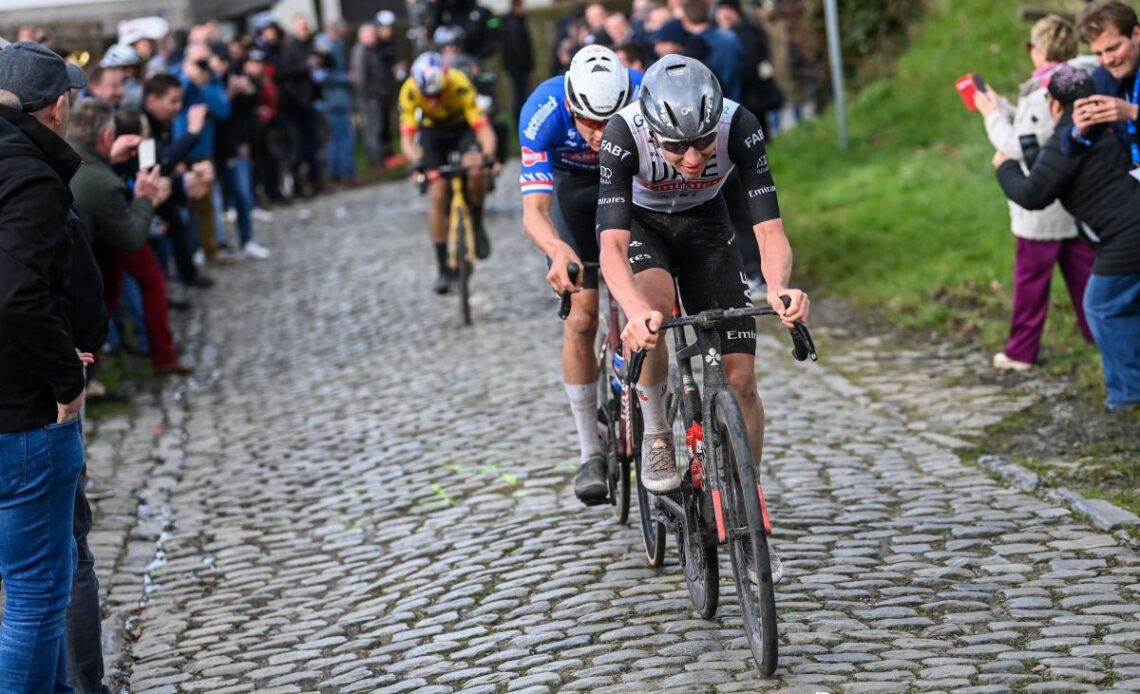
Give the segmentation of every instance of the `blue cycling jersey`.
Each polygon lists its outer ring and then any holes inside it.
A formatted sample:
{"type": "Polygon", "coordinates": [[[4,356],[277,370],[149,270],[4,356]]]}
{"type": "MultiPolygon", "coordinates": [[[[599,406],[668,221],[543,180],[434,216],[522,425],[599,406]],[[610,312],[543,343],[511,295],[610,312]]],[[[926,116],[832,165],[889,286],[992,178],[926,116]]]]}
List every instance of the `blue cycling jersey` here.
{"type": "MultiPolygon", "coordinates": [[[[560,75],[542,82],[529,97],[521,111],[518,136],[521,149],[520,187],[523,195],[535,193],[553,193],[554,171],[585,173],[596,176],[598,171],[598,154],[592,150],[574,125],[572,114],[565,104],[564,76],[560,75]]],[[[641,71],[628,69],[635,99],[642,79],[641,71]]]]}

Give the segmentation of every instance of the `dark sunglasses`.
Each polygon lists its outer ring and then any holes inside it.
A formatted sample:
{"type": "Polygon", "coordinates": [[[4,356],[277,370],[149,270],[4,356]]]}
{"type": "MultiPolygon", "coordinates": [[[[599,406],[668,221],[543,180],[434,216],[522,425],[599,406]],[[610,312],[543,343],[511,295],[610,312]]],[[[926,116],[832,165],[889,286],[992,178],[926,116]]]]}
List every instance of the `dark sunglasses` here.
{"type": "Polygon", "coordinates": [[[715,142],[718,133],[715,130],[705,135],[691,140],[667,140],[659,138],[657,140],[660,147],[671,154],[682,155],[686,153],[690,147],[702,152],[715,142]]]}

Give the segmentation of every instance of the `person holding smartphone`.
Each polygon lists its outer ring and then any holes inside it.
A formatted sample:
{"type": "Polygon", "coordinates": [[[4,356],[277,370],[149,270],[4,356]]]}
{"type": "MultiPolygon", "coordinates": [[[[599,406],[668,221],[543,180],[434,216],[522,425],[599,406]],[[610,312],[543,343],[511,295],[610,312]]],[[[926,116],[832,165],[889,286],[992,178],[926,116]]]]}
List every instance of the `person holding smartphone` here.
{"type": "Polygon", "coordinates": [[[1140,62],[1140,22],[1134,9],[1125,3],[1114,0],[1109,2],[1096,2],[1085,7],[1077,17],[1078,29],[1082,39],[1087,43],[1101,65],[1092,72],[1092,80],[1096,94],[1077,101],[1074,107],[1072,137],[1066,144],[1069,148],[1084,150],[1092,146],[1096,128],[1110,126],[1129,155],[1134,175],[1140,177],[1140,131],[1140,82],[1137,78],[1137,67],[1140,62]]]}
{"type": "MultiPolygon", "coordinates": [[[[1050,289],[1054,265],[1060,266],[1083,336],[1092,343],[1092,337],[1082,306],[1082,299],[1095,256],[1091,248],[1078,238],[1074,220],[1057,201],[1038,211],[1027,210],[1010,200],[1011,229],[1016,239],[1013,292],[1013,308],[1009,337],[1003,350],[994,355],[992,363],[995,369],[1025,371],[1036,365],[1049,306],[1050,289]]],[[[1028,172],[1033,166],[1036,156],[1055,128],[1048,106],[1046,88],[1054,72],[1068,61],[1078,62],[1076,32],[1071,24],[1057,15],[1049,15],[1033,25],[1026,47],[1034,69],[1028,80],[1021,85],[1016,108],[982,81],[974,96],[974,105],[983,118],[988,137],[997,150],[1028,172]]]]}

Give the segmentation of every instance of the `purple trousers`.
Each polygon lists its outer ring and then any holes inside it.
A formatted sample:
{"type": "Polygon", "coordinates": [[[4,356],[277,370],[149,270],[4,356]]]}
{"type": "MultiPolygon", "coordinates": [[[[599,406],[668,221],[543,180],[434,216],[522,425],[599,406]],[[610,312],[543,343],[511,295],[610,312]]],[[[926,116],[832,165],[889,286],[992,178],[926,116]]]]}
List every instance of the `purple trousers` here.
{"type": "Polygon", "coordinates": [[[1036,364],[1041,339],[1049,307],[1050,289],[1054,265],[1059,264],[1083,335],[1089,343],[1094,341],[1086,320],[1082,303],[1095,255],[1091,247],[1077,238],[1060,241],[1036,241],[1018,237],[1014,270],[1014,296],[1010,335],[1003,352],[1012,360],[1036,364]]]}

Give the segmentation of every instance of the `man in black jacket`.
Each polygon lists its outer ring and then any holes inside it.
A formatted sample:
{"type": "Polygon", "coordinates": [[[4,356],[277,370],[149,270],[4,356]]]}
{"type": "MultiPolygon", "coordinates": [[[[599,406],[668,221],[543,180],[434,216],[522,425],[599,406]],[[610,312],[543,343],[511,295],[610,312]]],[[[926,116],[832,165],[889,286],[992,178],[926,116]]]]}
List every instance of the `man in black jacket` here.
{"type": "Polygon", "coordinates": [[[1022,172],[1020,165],[998,152],[994,158],[999,182],[1008,199],[1027,209],[1041,209],[1057,199],[1076,220],[1096,251],[1096,260],[1082,301],[1089,325],[1101,353],[1108,396],[1106,404],[1110,411],[1140,406],[1140,182],[1129,174],[1129,157],[1105,127],[1085,134],[1092,147],[1065,156],[1061,150],[1063,139],[1071,137],[1074,101],[1094,94],[1093,82],[1085,71],[1065,65],[1053,73],[1048,88],[1051,113],[1058,126],[1038,157],[1028,177],[1022,172]]]}
{"type": "Polygon", "coordinates": [[[15,43],[0,52],[0,470],[24,470],[22,475],[6,474],[0,488],[0,568],[6,588],[5,616],[0,631],[0,691],[67,691],[66,649],[63,636],[76,559],[72,525],[78,479],[85,460],[78,418],[84,395],[84,361],[91,356],[77,354],[70,318],[73,229],[68,219],[71,200],[68,183],[82,162],[62,138],[68,122],[70,90],[82,88],[86,82],[81,72],[38,43],[15,43]]]}

